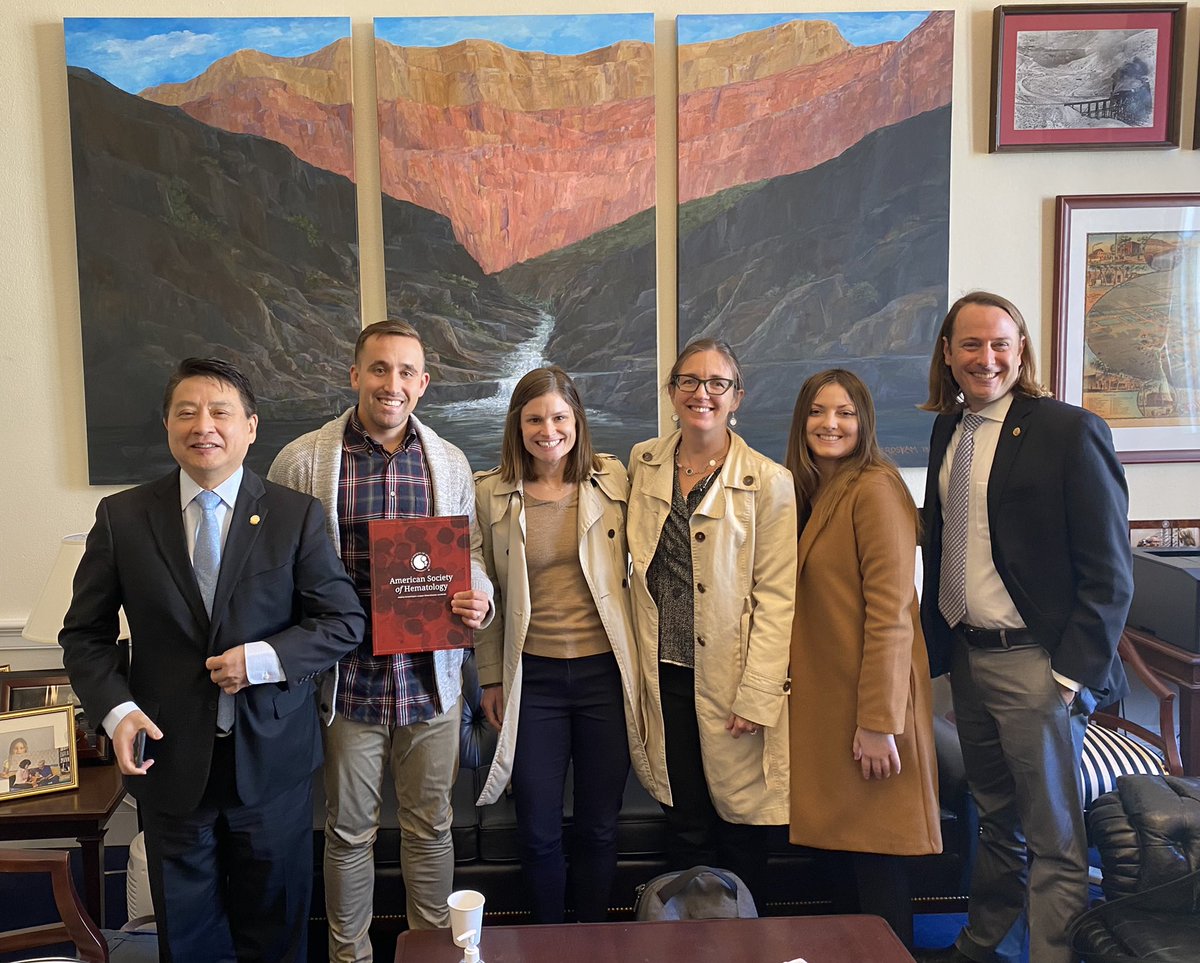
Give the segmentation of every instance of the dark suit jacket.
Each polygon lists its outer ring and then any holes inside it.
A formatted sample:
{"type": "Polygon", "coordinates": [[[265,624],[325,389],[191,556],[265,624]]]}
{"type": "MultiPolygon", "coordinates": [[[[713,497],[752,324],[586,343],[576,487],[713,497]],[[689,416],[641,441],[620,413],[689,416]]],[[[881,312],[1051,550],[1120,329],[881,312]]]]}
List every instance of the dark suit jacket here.
{"type": "Polygon", "coordinates": [[[324,532],[324,511],[315,499],[263,480],[247,469],[232,513],[210,621],[189,559],[180,504],[178,469],[160,480],[102,499],[75,578],[74,595],[60,638],[70,679],[91,719],[101,719],[118,704],[132,699],[164,731],[162,741],[147,740],[147,756],[156,760],[146,775],[127,779],[130,791],[137,799],[168,813],[188,813],[197,806],[207,783],[216,726],[218,691],[203,663],[209,657],[246,642],[267,641],[279,656],[288,682],[252,685],[236,694],[235,736],[238,794],[248,806],[309,777],[322,760],[313,679],[361,641],[365,618],[351,582],[324,532]],[[115,643],[122,604],[132,632],[129,665],[115,643]]]}
{"type": "MultiPolygon", "coordinates": [[[[1128,501],[1123,469],[1114,452],[1110,431],[1103,420],[1086,410],[1048,398],[1015,395],[1001,431],[988,484],[988,516],[995,567],[1024,622],[1050,654],[1053,670],[1090,688],[1101,705],[1120,699],[1127,687],[1116,647],[1124,626],[1132,594],[1131,552],[1127,521],[1128,501]]],[[[951,632],[937,606],[941,559],[942,513],[937,478],[961,413],[940,414],[932,430],[924,507],[922,616],[933,676],[949,670],[952,643],[951,632]]]]}

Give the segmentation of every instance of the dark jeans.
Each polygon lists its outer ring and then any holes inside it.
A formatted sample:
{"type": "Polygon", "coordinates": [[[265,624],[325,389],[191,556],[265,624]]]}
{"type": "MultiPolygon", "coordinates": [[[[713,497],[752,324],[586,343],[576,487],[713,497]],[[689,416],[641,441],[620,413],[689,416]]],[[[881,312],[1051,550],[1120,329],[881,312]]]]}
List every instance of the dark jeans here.
{"type": "Polygon", "coordinates": [[[765,826],[730,823],[721,818],[713,805],[704,773],[695,703],[694,670],[666,663],[659,663],[660,692],[665,732],[667,770],[673,801],[673,806],[663,806],[669,830],[668,857],[671,869],[686,869],[696,865],[707,865],[730,869],[742,879],[758,903],[763,900],[767,858],[767,831],[765,826]]]}
{"type": "Polygon", "coordinates": [[[571,855],[572,894],[577,920],[587,923],[605,920],[617,860],[617,821],[630,764],[621,680],[615,657],[607,653],[575,659],[558,659],[524,655],[519,728],[512,776],[522,868],[530,890],[534,923],[560,923],[564,917],[566,865],[563,843],[563,798],[568,766],[574,760],[573,848],[571,855]]]}

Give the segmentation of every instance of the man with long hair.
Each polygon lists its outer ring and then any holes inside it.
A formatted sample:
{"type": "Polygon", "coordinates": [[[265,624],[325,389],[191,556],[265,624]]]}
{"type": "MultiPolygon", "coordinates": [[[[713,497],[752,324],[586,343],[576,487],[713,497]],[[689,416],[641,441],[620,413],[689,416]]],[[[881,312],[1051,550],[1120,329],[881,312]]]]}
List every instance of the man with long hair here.
{"type": "Polygon", "coordinates": [[[1079,764],[1086,721],[1094,708],[1120,698],[1128,688],[1116,649],[1133,593],[1125,479],[1105,421],[1086,410],[1054,400],[1038,385],[1033,347],[1025,321],[1012,302],[993,294],[975,291],[957,300],[945,318],[931,361],[929,398],[922,408],[938,413],[931,438],[924,510],[922,619],[934,677],[949,671],[968,784],[980,811],[981,837],[971,884],[967,925],[955,944],[926,958],[941,961],[1016,960],[1028,929],[1030,959],[1039,963],[1072,963],[1066,926],[1087,902],[1087,860],[1079,764]]]}

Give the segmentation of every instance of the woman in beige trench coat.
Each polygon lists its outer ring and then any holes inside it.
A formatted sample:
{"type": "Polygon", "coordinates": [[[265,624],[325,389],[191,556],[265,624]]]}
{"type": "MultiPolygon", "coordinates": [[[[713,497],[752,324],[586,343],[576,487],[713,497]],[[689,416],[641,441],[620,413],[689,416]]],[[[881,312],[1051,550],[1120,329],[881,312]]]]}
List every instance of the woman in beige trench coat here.
{"type": "Polygon", "coordinates": [[[740,367],[727,343],[704,339],[686,347],[670,372],[668,391],[680,429],[636,446],[631,454],[628,538],[632,560],[634,621],[642,670],[646,747],[655,794],[668,818],[672,869],[713,862],[735,871],[760,898],[766,859],[765,825],[786,823],[788,817],[787,672],[795,574],[795,499],[787,470],[749,448],[729,427],[744,393],[740,367]]]}
{"type": "Polygon", "coordinates": [[[570,868],[575,918],[588,923],[605,919],[616,865],[617,819],[630,764],[642,782],[649,779],[639,722],[639,674],[630,615],[624,530],[628,483],[623,465],[611,456],[593,454],[584,409],[574,385],[562,369],[553,367],[531,370],[515,387],[506,419],[500,468],[477,476],[477,517],[483,536],[483,561],[495,588],[496,618],[476,635],[476,656],[486,718],[501,734],[479,804],[495,802],[511,782],[516,806],[519,850],[536,923],[562,922],[566,903],[567,863],[563,843],[563,796],[568,764],[574,763],[574,803],[570,868]]]}
{"type": "Polygon", "coordinates": [[[835,369],[812,376],[799,391],[786,456],[795,480],[801,524],[791,667],[794,689],[791,711],[791,841],[800,845],[854,854],[844,862],[856,878],[859,911],[882,915],[911,948],[912,919],[906,862],[895,857],[941,852],[930,680],[914,585],[917,513],[898,471],[877,447],[874,406],[866,386],[851,372],[835,369]]]}

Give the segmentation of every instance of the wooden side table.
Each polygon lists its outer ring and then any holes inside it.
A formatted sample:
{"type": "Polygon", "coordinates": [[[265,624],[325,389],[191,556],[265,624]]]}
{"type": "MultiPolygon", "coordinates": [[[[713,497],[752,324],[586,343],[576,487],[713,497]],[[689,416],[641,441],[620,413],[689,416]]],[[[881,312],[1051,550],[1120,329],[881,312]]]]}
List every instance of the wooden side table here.
{"type": "Polygon", "coordinates": [[[1180,748],[1185,774],[1191,776],[1200,775],[1200,731],[1193,727],[1200,727],[1200,655],[1163,641],[1153,634],[1126,626],[1126,635],[1149,667],[1159,675],[1177,685],[1179,692],[1180,748]]]}
{"type": "Polygon", "coordinates": [[[74,837],[80,843],[84,876],[84,903],[89,914],[98,927],[104,926],[104,840],[108,823],[126,792],[123,779],[116,765],[79,767],[80,784],[77,790],[46,794],[27,800],[0,803],[0,840],[48,839],[74,837]]]}

